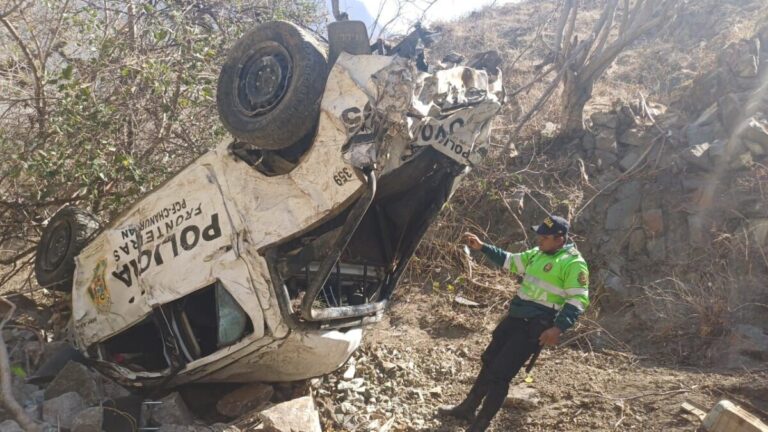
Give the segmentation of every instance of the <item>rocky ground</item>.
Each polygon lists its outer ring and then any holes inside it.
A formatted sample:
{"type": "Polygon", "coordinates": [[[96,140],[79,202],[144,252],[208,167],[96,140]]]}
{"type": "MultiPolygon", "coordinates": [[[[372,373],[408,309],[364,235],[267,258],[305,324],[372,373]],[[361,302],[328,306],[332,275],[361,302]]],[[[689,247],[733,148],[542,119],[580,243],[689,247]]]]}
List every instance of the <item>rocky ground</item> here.
{"type": "MultiPolygon", "coordinates": [[[[691,431],[697,428],[699,420],[679,408],[682,402],[689,401],[708,409],[724,397],[738,403],[764,419],[768,419],[768,370],[728,373],[661,365],[652,358],[637,358],[632,353],[605,349],[592,351],[586,343],[586,333],[578,330],[563,337],[564,346],[543,352],[532,372],[533,382],[526,383],[523,376],[518,376],[513,383],[507,403],[492,425],[492,431],[601,431],[624,430],[660,431],[691,431]]],[[[501,317],[502,307],[471,311],[460,305],[452,306],[458,324],[472,315],[487,313],[478,330],[460,324],[452,327],[443,322],[435,322],[436,294],[410,293],[396,303],[386,321],[370,329],[364,348],[358,352],[348,366],[322,380],[316,391],[326,431],[432,431],[457,432],[467,425],[433,415],[439,405],[458,402],[470,387],[479,368],[479,356],[488,340],[496,320],[501,317]]]]}
{"type": "MultiPolygon", "coordinates": [[[[483,298],[499,300],[476,308],[454,302],[455,294],[425,285],[404,284],[386,320],[369,328],[362,348],[337,372],[308,382],[279,384],[215,385],[191,385],[153,394],[133,393],[79,362],[69,362],[45,379],[34,379],[34,364],[42,364],[66,348],[66,343],[41,344],[37,333],[24,326],[12,325],[3,330],[11,354],[14,395],[28,414],[49,430],[91,431],[158,430],[167,432],[310,431],[463,431],[466,424],[434,415],[438,406],[458,402],[471,385],[479,367],[479,357],[497,320],[502,317],[510,293],[505,288],[483,298]]],[[[507,402],[493,423],[491,431],[603,431],[626,430],[659,431],[691,431],[699,427],[698,419],[680,408],[685,400],[707,410],[722,398],[732,400],[764,420],[768,420],[768,369],[721,372],[669,365],[659,359],[638,357],[588,318],[564,336],[560,347],[543,351],[528,381],[522,373],[513,382],[507,402]]],[[[3,411],[0,426],[1,432],[14,432],[23,430],[3,411]]]]}
{"type": "MultiPolygon", "coordinates": [[[[719,15],[741,19],[755,11],[749,2],[718,2],[726,11],[694,10],[673,37],[687,41],[687,45],[641,44],[624,54],[607,74],[589,107],[588,132],[563,159],[529,152],[528,143],[548,145],[547,125],[534,125],[543,132],[520,144],[518,158],[497,157],[471,174],[413,260],[412,272],[427,279],[412,277],[401,286],[384,321],[368,329],[363,347],[338,372],[302,384],[192,385],[155,394],[136,395],[77,362],[64,365],[44,381],[27,382],[28,377],[63,345],[40,343],[49,337],[59,338],[66,319],[66,301],[55,300],[29,283],[18,283],[27,296],[11,297],[22,313],[2,331],[11,356],[13,393],[27,413],[51,430],[93,431],[118,429],[108,425],[186,432],[220,430],[428,431],[459,432],[466,425],[434,416],[437,406],[458,402],[469,388],[479,368],[479,357],[514,290],[508,277],[465,262],[451,247],[462,230],[472,229],[509,250],[522,250],[525,231],[509,218],[538,220],[540,202],[552,210],[577,217],[576,240],[593,268],[590,290],[594,306],[556,349],[544,350],[528,383],[522,375],[515,379],[507,403],[493,423],[492,431],[689,431],[698,429],[699,420],[680,408],[685,400],[708,410],[718,401],[727,398],[768,422],[768,335],[765,312],[768,236],[768,102],[764,85],[768,71],[768,29],[741,25],[741,35],[701,24],[704,17],[719,15]],[[637,79],[640,75],[661,80],[655,88],[637,79]],[[456,303],[457,292],[481,304],[456,303]],[[303,422],[303,426],[280,423],[289,418],[303,422]],[[658,48],[660,61],[646,61],[658,48]],[[637,96],[634,85],[640,88],[649,97],[637,96]]],[[[475,26],[458,26],[448,34],[453,49],[463,40],[487,48],[522,49],[516,35],[477,31],[475,26]]],[[[475,16],[478,28],[521,28],[532,38],[538,5],[524,4],[521,13],[486,13],[475,16]]],[[[0,432],[22,430],[2,411],[0,432]]],[[[492,137],[497,149],[508,141],[502,125],[492,137]]],[[[518,66],[504,76],[523,82],[518,66]]]]}

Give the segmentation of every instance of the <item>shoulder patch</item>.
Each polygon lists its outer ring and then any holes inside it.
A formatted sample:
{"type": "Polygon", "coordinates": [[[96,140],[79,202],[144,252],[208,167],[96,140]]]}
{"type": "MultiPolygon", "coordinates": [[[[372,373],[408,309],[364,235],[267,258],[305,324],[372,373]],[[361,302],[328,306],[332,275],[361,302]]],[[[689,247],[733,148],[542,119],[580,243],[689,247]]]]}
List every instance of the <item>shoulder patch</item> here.
{"type": "Polygon", "coordinates": [[[587,275],[584,271],[580,271],[577,278],[579,283],[582,285],[587,285],[588,281],[588,279],[587,275]]]}
{"type": "Polygon", "coordinates": [[[545,272],[547,272],[551,271],[552,267],[553,267],[552,263],[548,263],[544,266],[543,271],[545,272]]]}

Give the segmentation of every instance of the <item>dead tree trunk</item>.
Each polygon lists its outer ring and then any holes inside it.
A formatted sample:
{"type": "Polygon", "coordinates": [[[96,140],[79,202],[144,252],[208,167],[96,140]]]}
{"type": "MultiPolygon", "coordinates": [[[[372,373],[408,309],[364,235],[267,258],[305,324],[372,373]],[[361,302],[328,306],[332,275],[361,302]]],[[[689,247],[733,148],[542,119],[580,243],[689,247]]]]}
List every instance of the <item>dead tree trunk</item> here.
{"type": "MultiPolygon", "coordinates": [[[[547,60],[538,67],[553,65],[548,71],[558,71],[550,86],[552,88],[562,82],[563,86],[560,103],[560,138],[571,138],[580,136],[584,129],[583,113],[586,103],[590,100],[595,83],[625,48],[642,36],[670,22],[677,12],[681,0],[605,0],[601,15],[594,24],[588,37],[581,39],[575,34],[576,21],[579,11],[579,0],[563,0],[559,17],[554,32],[554,40],[547,60]]],[[[553,92],[547,91],[526,115],[518,126],[517,131],[540,109],[553,92]]]]}
{"type": "Polygon", "coordinates": [[[572,137],[580,135],[583,131],[584,125],[583,114],[585,105],[591,97],[594,82],[584,82],[575,77],[564,79],[560,114],[561,116],[560,126],[561,130],[561,134],[567,137],[572,137]]]}

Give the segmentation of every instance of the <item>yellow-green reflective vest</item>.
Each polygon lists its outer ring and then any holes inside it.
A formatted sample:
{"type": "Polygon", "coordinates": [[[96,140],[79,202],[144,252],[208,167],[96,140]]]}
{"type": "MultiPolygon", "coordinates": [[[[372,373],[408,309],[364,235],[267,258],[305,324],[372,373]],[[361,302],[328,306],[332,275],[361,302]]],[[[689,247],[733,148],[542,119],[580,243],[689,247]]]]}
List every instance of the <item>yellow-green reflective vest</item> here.
{"type": "Polygon", "coordinates": [[[517,294],[521,299],[531,301],[560,311],[565,304],[571,304],[582,312],[589,306],[588,290],[589,274],[587,264],[573,244],[567,244],[559,251],[552,255],[541,252],[537,247],[521,253],[507,253],[504,265],[510,272],[523,276],[523,281],[517,294]]]}

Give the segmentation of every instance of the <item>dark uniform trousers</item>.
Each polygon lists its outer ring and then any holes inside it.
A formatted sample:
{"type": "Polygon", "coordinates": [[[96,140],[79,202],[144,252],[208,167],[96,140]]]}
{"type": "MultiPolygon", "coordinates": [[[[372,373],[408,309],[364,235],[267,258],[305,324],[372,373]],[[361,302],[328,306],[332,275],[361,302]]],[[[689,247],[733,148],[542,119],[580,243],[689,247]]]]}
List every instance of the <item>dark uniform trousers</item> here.
{"type": "Polygon", "coordinates": [[[473,412],[483,400],[483,405],[477,416],[477,420],[482,423],[489,423],[502,406],[508,392],[510,383],[529,358],[539,349],[539,337],[543,331],[553,326],[553,319],[546,317],[520,318],[507,316],[501,321],[493,332],[491,341],[482,355],[482,366],[479,374],[465,402],[468,402],[473,412]]]}

